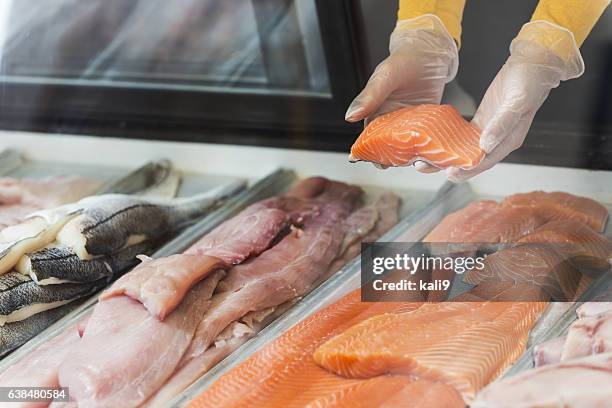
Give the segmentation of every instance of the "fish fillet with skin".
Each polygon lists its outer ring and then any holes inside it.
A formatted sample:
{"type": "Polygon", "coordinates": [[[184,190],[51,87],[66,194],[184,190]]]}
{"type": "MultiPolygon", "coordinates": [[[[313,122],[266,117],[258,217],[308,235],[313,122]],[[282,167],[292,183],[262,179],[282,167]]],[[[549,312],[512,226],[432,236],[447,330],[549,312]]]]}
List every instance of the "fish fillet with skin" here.
{"type": "Polygon", "coordinates": [[[39,285],[51,285],[70,282],[87,283],[101,279],[111,280],[121,273],[138,264],[137,255],[150,253],[155,246],[154,242],[147,240],[124,248],[114,253],[96,257],[90,260],[83,260],[73,251],[61,245],[52,245],[32,253],[24,254],[15,267],[16,271],[31,278],[39,285]]]}
{"type": "Polygon", "coordinates": [[[311,356],[316,348],[330,338],[342,332],[353,325],[378,314],[412,310],[420,306],[420,303],[401,302],[385,302],[369,303],[361,302],[361,290],[355,290],[334,303],[317,312],[294,326],[285,333],[223,376],[193,401],[190,406],[194,408],[215,407],[240,407],[244,406],[263,407],[303,407],[314,401],[331,396],[354,385],[360,384],[363,380],[347,379],[335,375],[317,366],[311,356]]]}
{"type": "Polygon", "coordinates": [[[59,368],[59,376],[60,386],[70,388],[70,398],[81,406],[133,407],[145,402],[174,372],[181,357],[191,341],[202,314],[210,305],[210,298],[218,281],[224,275],[221,270],[211,275],[194,287],[176,310],[163,322],[150,315],[141,304],[125,296],[119,296],[97,304],[88,322],[81,341],[69,354],[59,368]]]}
{"type": "Polygon", "coordinates": [[[62,306],[47,310],[33,315],[26,319],[11,323],[6,324],[0,328],[0,356],[4,355],[13,350],[19,347],[36,335],[69,313],[77,307],[79,303],[77,301],[73,301],[62,306]]]}
{"type": "Polygon", "coordinates": [[[545,366],[527,371],[491,384],[480,392],[472,404],[471,408],[532,408],[553,407],[576,408],[602,408],[609,407],[612,399],[612,353],[608,353],[545,366]]]}
{"type": "Polygon", "coordinates": [[[55,308],[91,294],[105,286],[106,281],[95,281],[90,283],[80,284],[68,283],[57,285],[39,285],[28,277],[15,272],[10,272],[0,277],[0,326],[10,323],[24,320],[43,311],[55,308]]]}
{"type": "Polygon", "coordinates": [[[142,303],[149,313],[161,320],[165,318],[177,307],[186,295],[190,288],[216,270],[221,269],[226,269],[226,264],[220,259],[211,256],[200,255],[177,254],[167,257],[154,259],[142,256],[138,257],[143,261],[136,268],[116,281],[111,287],[100,295],[99,300],[103,301],[116,296],[126,295],[142,303]]]}
{"type": "Polygon", "coordinates": [[[517,194],[510,196],[503,200],[502,204],[506,206],[515,207],[530,207],[534,209],[549,221],[563,219],[569,219],[581,222],[589,226],[598,232],[603,232],[608,218],[608,211],[606,207],[594,200],[587,198],[563,192],[555,192],[533,191],[535,192],[517,194]]]}
{"type": "Polygon", "coordinates": [[[426,304],[413,312],[381,315],[369,319],[353,327],[319,347],[313,356],[317,364],[330,371],[348,378],[369,378],[388,373],[407,375],[451,385],[461,392],[466,402],[470,401],[477,391],[501,374],[524,350],[528,333],[546,304],[537,302],[454,302],[449,303],[426,304]]]}
{"type": "Polygon", "coordinates": [[[86,198],[76,204],[83,208],[82,212],[64,226],[56,236],[57,242],[69,248],[82,259],[90,259],[97,255],[104,255],[115,252],[125,247],[149,239],[155,240],[184,227],[209,212],[230,196],[241,190],[245,184],[241,182],[235,182],[191,197],[172,199],[161,199],[112,194],[86,198]]]}
{"type": "Polygon", "coordinates": [[[479,148],[480,131],[464,119],[456,109],[449,105],[430,105],[426,104],[413,107],[408,107],[379,116],[368,125],[355,142],[351,148],[350,161],[368,161],[384,166],[402,166],[411,165],[419,159],[440,168],[457,167],[467,169],[475,167],[484,157],[484,152],[479,148]]]}

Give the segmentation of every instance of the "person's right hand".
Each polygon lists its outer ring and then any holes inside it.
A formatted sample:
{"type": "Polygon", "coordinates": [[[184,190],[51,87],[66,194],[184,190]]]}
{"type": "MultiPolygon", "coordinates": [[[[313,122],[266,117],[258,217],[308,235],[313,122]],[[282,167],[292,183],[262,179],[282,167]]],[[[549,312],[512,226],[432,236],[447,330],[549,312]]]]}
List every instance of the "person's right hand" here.
{"type": "Polygon", "coordinates": [[[512,43],[510,56],[487,90],[472,122],[477,128],[482,129],[480,140],[480,147],[486,154],[482,162],[472,169],[448,168],[447,177],[454,182],[462,182],[491,168],[523,144],[536,114],[548,96],[551,90],[559,86],[560,82],[579,77],[584,71],[584,63],[573,35],[569,30],[545,21],[534,21],[524,25],[519,34],[512,43]]]}
{"type": "MultiPolygon", "coordinates": [[[[409,20],[399,20],[390,38],[390,56],[378,65],[362,92],[350,104],[345,117],[348,122],[356,122],[365,119],[366,124],[379,115],[411,105],[428,104],[440,104],[445,85],[455,77],[458,67],[458,52],[456,43],[437,16],[428,14],[409,20]]],[[[414,164],[418,171],[429,172],[440,170],[423,162],[418,162],[414,164]]]]}

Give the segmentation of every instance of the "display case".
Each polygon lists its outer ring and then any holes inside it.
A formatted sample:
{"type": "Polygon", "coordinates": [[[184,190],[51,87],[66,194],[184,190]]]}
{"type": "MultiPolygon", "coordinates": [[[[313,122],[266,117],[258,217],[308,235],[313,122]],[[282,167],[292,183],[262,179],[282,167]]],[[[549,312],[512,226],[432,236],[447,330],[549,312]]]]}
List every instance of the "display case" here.
{"type": "MultiPolygon", "coordinates": [[[[362,193],[331,231],[350,238],[349,217],[390,192],[399,198],[396,223],[384,234],[360,236],[352,245],[373,241],[417,244],[452,214],[480,202],[502,207],[505,197],[528,192],[562,192],[600,209],[602,218],[612,210],[611,78],[612,10],[607,10],[581,50],[588,70],[584,76],[555,88],[534,121],[524,145],[498,165],[463,184],[450,183],[443,172],[422,175],[411,166],[381,170],[366,163],[349,163],[348,150],[364,125],[346,123],[343,114],[376,65],[388,54],[388,37],[396,21],[397,3],[374,0],[92,0],[85,2],[77,0],[0,0],[0,174],[11,182],[45,179],[72,174],[111,183],[147,162],[169,164],[182,176],[178,195],[189,196],[229,185],[233,194],[146,253],[156,260],[184,256],[212,256],[208,253],[188,253],[191,247],[252,208],[264,213],[269,202],[282,202],[287,222],[258,253],[248,253],[243,260],[223,263],[223,273],[254,263],[285,240],[302,238],[304,220],[291,211],[291,187],[314,176],[352,185],[362,193]]],[[[380,372],[370,393],[352,390],[363,379],[342,377],[314,366],[313,348],[361,322],[356,315],[306,343],[284,343],[296,356],[287,366],[315,368],[313,388],[286,380],[293,371],[273,364],[285,354],[266,354],[279,343],[335,315],[335,305],[348,299],[370,319],[384,313],[411,313],[428,300],[374,303],[355,295],[363,282],[360,250],[330,274],[295,290],[297,279],[265,299],[272,299],[290,289],[296,295],[264,309],[259,303],[218,330],[245,323],[249,330],[232,334],[240,341],[230,344],[224,330],[215,334],[202,353],[220,351],[197,367],[182,384],[179,369],[195,367],[182,359],[197,330],[191,326],[191,338],[175,348],[166,346],[178,338],[158,316],[142,314],[147,307],[133,292],[123,297],[134,313],[116,314],[118,319],[133,315],[155,328],[132,351],[120,341],[137,339],[138,331],[127,325],[105,332],[99,349],[89,354],[97,377],[90,381],[103,392],[117,385],[122,391],[140,388],[137,380],[124,387],[110,377],[129,371],[130,362],[141,364],[132,373],[166,372],[143,394],[135,393],[138,403],[125,402],[125,406],[208,406],[210,393],[236,380],[233,375],[252,363],[259,371],[235,393],[225,393],[245,405],[252,394],[268,397],[247,402],[261,407],[274,400],[266,391],[267,381],[287,381],[297,402],[285,400],[285,406],[302,406],[319,385],[323,393],[307,401],[313,405],[343,398],[346,384],[349,396],[384,397],[387,383],[401,390],[416,378],[400,370],[380,372]],[[165,368],[146,366],[177,350],[174,360],[165,368]],[[152,398],[170,383],[162,404],[152,398]],[[252,313],[271,312],[253,325],[252,313]],[[98,357],[110,364],[97,371],[98,357]],[[162,345],[159,332],[172,339],[162,345]],[[157,351],[147,348],[149,343],[161,344],[157,351]]],[[[507,57],[509,43],[538,1],[522,2],[466,2],[458,77],[446,86],[443,102],[455,105],[470,120],[486,88],[507,57]]],[[[531,370],[535,344],[567,332],[584,297],[576,297],[565,314],[556,314],[546,305],[530,322],[513,325],[525,331],[504,339],[513,352],[474,360],[476,366],[501,359],[498,372],[488,366],[487,376],[454,406],[464,406],[487,384],[531,370]]],[[[28,374],[45,365],[35,357],[71,329],[78,329],[71,346],[77,351],[87,335],[86,321],[103,303],[97,296],[120,276],[114,276],[78,301],[73,310],[47,324],[0,361],[0,386],[21,386],[11,382],[25,360],[28,374]]],[[[554,220],[550,206],[536,211],[520,207],[517,219],[537,222],[524,235],[554,220]]],[[[48,374],[54,386],[71,382],[60,374],[60,365],[72,359],[51,358],[48,374]]],[[[221,284],[200,313],[214,312],[224,300],[221,284]]],[[[305,217],[319,217],[328,204],[310,198],[305,217]]],[[[458,277],[453,277],[451,299],[474,288],[458,277]]],[[[441,356],[439,372],[445,373],[445,364],[459,360],[455,349],[441,356]]],[[[597,238],[612,243],[610,221],[604,222],[597,238]]],[[[612,286],[604,279],[591,282],[587,294],[612,286]]],[[[142,189],[111,188],[102,192],[140,195],[142,189]]],[[[426,380],[458,388],[451,375],[426,380]]],[[[0,347],[10,335],[10,322],[0,325],[0,347]]],[[[437,319],[427,318],[421,331],[427,339],[437,319]]],[[[461,356],[477,354],[480,349],[462,343],[461,356]]],[[[503,214],[487,222],[516,225],[503,214]]],[[[499,241],[487,256],[516,243],[499,241]]],[[[451,342],[462,333],[456,324],[448,336],[451,342]]],[[[383,216],[376,219],[362,221],[372,231],[383,216]]],[[[121,271],[128,276],[140,267],[132,265],[121,271]]],[[[168,288],[182,282],[165,277],[168,288]]],[[[151,181],[141,174],[135,178],[140,184],[151,181]]],[[[300,278],[316,268],[300,268],[300,278]]],[[[36,250],[62,243],[59,238],[36,250]]],[[[206,275],[184,291],[185,297],[206,275]]],[[[12,203],[0,201],[0,213],[12,203]]],[[[53,357],[68,351],[54,347],[53,357]]],[[[76,392],[85,390],[73,377],[76,392]]],[[[80,217],[85,206],[69,214],[80,217]]],[[[123,405],[117,398],[105,406],[123,405]]],[[[410,399],[400,395],[398,407],[410,399]]],[[[603,257],[608,268],[612,252],[603,257]]],[[[267,223],[257,237],[266,236],[267,223]]],[[[484,211],[471,220],[485,219],[484,211]]],[[[27,377],[36,386],[39,377],[27,377]]],[[[349,247],[342,239],[342,251],[349,247]]],[[[138,241],[141,233],[129,238],[138,241]]]]}

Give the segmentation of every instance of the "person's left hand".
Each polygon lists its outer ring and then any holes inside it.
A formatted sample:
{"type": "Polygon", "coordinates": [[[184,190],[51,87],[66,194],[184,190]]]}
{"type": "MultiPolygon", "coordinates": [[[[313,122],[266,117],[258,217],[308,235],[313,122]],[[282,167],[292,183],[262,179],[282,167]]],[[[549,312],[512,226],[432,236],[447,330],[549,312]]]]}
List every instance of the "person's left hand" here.
{"type": "MultiPolygon", "coordinates": [[[[477,127],[482,130],[480,141],[480,147],[486,154],[481,163],[473,169],[448,168],[447,173],[448,179],[454,182],[462,182],[492,167],[522,145],[538,110],[549,95],[550,90],[558,86],[561,81],[581,76],[584,68],[581,56],[570,32],[553,24],[542,21],[537,21],[525,25],[517,37],[512,43],[510,56],[487,90],[472,122],[477,127]],[[550,34],[551,30],[558,40],[567,42],[562,49],[569,50],[568,55],[564,58],[534,39],[543,34],[550,34]]],[[[554,45],[556,49],[560,48],[558,43],[554,45]]]]}

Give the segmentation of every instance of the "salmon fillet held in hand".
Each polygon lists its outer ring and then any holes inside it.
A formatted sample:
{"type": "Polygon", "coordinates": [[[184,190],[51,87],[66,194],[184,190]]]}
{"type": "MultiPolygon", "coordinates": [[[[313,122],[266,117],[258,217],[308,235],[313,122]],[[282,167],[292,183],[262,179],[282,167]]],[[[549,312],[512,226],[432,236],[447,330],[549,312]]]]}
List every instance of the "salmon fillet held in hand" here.
{"type": "Polygon", "coordinates": [[[485,155],[479,146],[480,131],[464,119],[452,105],[436,105],[426,104],[413,107],[408,107],[379,116],[368,125],[351,147],[350,161],[367,161],[386,166],[404,166],[411,165],[419,159],[440,168],[457,167],[468,169],[477,166],[485,155]]]}

